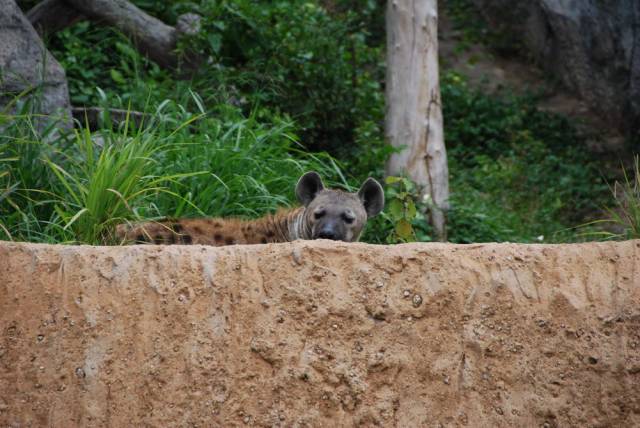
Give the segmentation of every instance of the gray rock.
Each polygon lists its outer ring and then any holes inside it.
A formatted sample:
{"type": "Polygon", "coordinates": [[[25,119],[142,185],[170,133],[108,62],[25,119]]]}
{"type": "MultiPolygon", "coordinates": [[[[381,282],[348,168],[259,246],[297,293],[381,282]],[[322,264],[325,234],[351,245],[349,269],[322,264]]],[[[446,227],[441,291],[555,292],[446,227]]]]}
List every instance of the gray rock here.
{"type": "Polygon", "coordinates": [[[638,135],[640,131],[640,0],[612,0],[608,1],[590,0],[473,0],[492,27],[522,42],[531,55],[541,66],[587,102],[593,110],[600,113],[616,126],[629,134],[638,135]]]}
{"type": "Polygon", "coordinates": [[[35,30],[17,5],[14,0],[0,0],[0,109],[5,109],[7,105],[11,104],[10,113],[20,109],[24,103],[30,103],[31,112],[50,116],[36,121],[36,128],[41,129],[51,120],[59,121],[59,126],[70,127],[72,123],[69,97],[66,76],[63,68],[47,50],[35,30]],[[14,103],[15,97],[26,91],[27,95],[20,97],[17,103],[14,103]]]}

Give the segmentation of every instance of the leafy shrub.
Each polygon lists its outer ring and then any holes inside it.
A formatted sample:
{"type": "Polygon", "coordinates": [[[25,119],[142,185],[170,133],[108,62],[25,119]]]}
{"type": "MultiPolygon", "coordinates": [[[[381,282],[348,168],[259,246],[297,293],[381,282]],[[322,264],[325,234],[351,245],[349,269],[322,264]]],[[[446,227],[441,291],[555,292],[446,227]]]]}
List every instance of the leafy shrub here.
{"type": "Polygon", "coordinates": [[[391,176],[386,178],[384,187],[385,195],[385,210],[379,215],[368,221],[361,241],[378,244],[393,244],[418,241],[422,242],[431,241],[431,228],[425,215],[428,211],[428,203],[421,200],[416,184],[406,177],[399,177],[391,176]]]}
{"type": "Polygon", "coordinates": [[[130,106],[137,110],[143,110],[151,94],[155,97],[155,101],[159,103],[172,87],[169,81],[169,75],[156,64],[142,56],[125,36],[108,26],[98,26],[89,21],[82,21],[52,36],[48,43],[48,47],[64,68],[68,79],[70,96],[73,106],[88,106],[101,105],[104,97],[95,88],[100,87],[104,93],[117,95],[120,101],[120,107],[130,106]]]}
{"type": "Polygon", "coordinates": [[[316,2],[278,1],[203,1],[197,2],[180,1],[169,3],[142,1],[135,2],[149,12],[172,24],[180,13],[195,12],[203,16],[203,30],[199,36],[182,42],[180,48],[195,50],[210,60],[192,81],[177,85],[156,65],[140,56],[126,39],[113,30],[84,22],[56,34],[49,44],[55,56],[60,59],[70,79],[72,99],[75,104],[96,104],[94,86],[117,93],[126,106],[130,101],[136,110],[150,95],[158,101],[168,98],[186,102],[181,96],[188,86],[203,96],[205,105],[210,106],[230,100],[242,106],[246,114],[258,105],[294,118],[300,129],[305,147],[338,150],[347,146],[353,146],[355,129],[381,123],[384,112],[384,101],[380,86],[384,73],[381,45],[368,45],[369,33],[362,16],[374,16],[380,5],[371,1],[367,2],[366,15],[349,11],[340,12],[339,20],[316,2]]]}
{"type": "Polygon", "coordinates": [[[583,146],[584,142],[570,123],[562,117],[540,111],[531,97],[491,97],[469,89],[459,75],[446,72],[443,77],[442,93],[452,194],[450,218],[450,239],[459,242],[500,241],[510,240],[522,242],[550,239],[554,241],[570,239],[566,229],[583,221],[587,215],[597,210],[606,196],[606,187],[596,167],[596,160],[588,155],[583,146]]]}
{"type": "Polygon", "coordinates": [[[390,176],[386,178],[385,182],[389,189],[389,196],[387,199],[387,212],[394,225],[393,233],[387,237],[387,242],[409,242],[417,240],[411,223],[417,216],[417,210],[415,198],[417,191],[414,183],[404,177],[398,177],[390,176]]]}
{"type": "Polygon", "coordinates": [[[350,25],[353,14],[344,15],[343,20],[333,18],[324,8],[313,2],[280,1],[271,2],[235,1],[212,5],[214,10],[206,10],[204,15],[209,17],[205,41],[222,66],[237,70],[245,76],[238,86],[241,91],[251,94],[252,101],[278,109],[291,115],[302,128],[304,144],[310,147],[335,149],[354,140],[353,131],[361,121],[381,118],[384,103],[379,88],[383,70],[379,63],[380,48],[366,45],[367,33],[350,25]]]}

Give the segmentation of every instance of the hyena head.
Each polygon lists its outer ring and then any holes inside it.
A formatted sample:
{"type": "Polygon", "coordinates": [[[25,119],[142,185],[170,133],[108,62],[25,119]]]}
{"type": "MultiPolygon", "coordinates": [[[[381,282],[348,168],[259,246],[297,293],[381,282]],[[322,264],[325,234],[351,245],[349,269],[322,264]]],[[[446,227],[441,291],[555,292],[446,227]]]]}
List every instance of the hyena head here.
{"type": "Polygon", "coordinates": [[[384,206],[384,194],[381,186],[374,178],[368,178],[362,185],[357,193],[351,193],[338,190],[326,189],[318,173],[314,172],[308,172],[299,179],[296,188],[296,194],[298,201],[306,207],[303,218],[305,234],[311,239],[325,239],[340,240],[350,242],[357,241],[368,218],[372,217],[381,212],[384,206]]]}

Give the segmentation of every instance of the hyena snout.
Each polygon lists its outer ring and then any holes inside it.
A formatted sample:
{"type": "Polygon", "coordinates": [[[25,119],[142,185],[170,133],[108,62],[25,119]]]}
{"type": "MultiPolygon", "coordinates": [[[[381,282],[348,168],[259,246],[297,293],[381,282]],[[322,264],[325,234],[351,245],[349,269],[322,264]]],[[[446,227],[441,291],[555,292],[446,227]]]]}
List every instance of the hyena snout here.
{"type": "Polygon", "coordinates": [[[321,231],[318,235],[318,239],[323,239],[336,240],[338,239],[336,234],[332,231],[331,230],[327,230],[325,231],[321,231]]]}
{"type": "Polygon", "coordinates": [[[333,230],[328,228],[321,230],[317,233],[316,239],[340,240],[341,239],[337,233],[333,230]]]}
{"type": "Polygon", "coordinates": [[[326,223],[318,225],[319,227],[316,228],[314,239],[344,240],[346,240],[346,234],[344,228],[340,228],[338,224],[331,222],[326,222],[326,223]]]}

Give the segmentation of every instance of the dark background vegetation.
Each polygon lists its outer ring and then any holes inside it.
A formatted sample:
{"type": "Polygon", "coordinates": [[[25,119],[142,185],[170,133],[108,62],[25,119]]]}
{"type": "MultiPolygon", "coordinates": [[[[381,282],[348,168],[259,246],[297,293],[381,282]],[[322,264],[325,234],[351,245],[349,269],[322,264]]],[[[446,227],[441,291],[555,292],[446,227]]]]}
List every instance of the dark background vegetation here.
{"type": "MultiPolygon", "coordinates": [[[[73,105],[131,109],[149,113],[154,117],[142,127],[124,125],[92,134],[82,130],[66,135],[36,135],[27,112],[19,117],[3,116],[5,136],[0,144],[0,238],[44,242],[108,243],[113,226],[121,221],[172,216],[258,216],[293,202],[293,186],[304,170],[317,169],[329,184],[353,189],[369,175],[382,180],[385,159],[389,154],[383,136],[385,55],[384,0],[289,1],[211,0],[165,2],[138,0],[134,4],[171,25],[180,13],[195,12],[205,17],[200,35],[180,42],[180,48],[198,51],[208,59],[191,79],[181,80],[139,55],[128,39],[111,28],[84,21],[52,36],[45,43],[66,70],[73,105]]],[[[453,242],[569,242],[600,237],[600,224],[592,221],[609,217],[606,208],[616,204],[608,186],[620,171],[603,168],[598,156],[586,151],[585,137],[568,118],[544,112],[536,107],[539,95],[487,94],[470,86],[463,75],[447,68],[443,60],[441,85],[451,185],[451,210],[449,214],[449,240],[453,242]]],[[[444,2],[443,9],[465,33],[467,43],[486,43],[501,52],[518,55],[518,48],[483,28],[467,1],[444,2]]],[[[369,224],[364,240],[375,243],[398,242],[392,214],[385,214],[369,224]]],[[[410,183],[386,186],[388,200],[414,198],[410,183]]],[[[415,239],[430,241],[430,231],[419,212],[413,220],[415,239]]]]}

